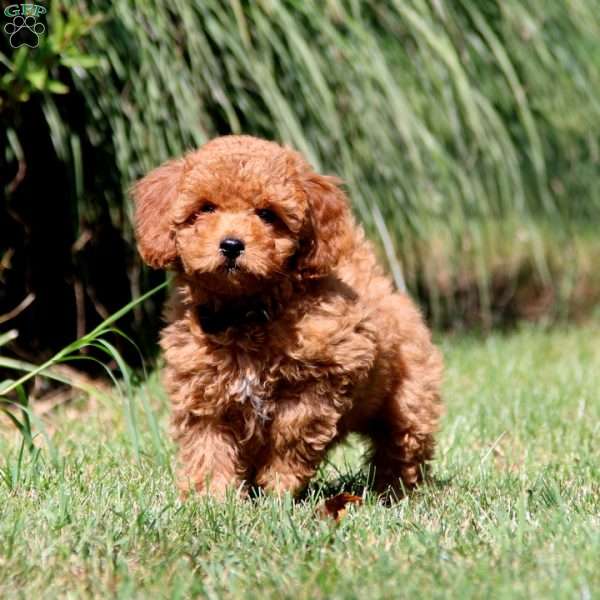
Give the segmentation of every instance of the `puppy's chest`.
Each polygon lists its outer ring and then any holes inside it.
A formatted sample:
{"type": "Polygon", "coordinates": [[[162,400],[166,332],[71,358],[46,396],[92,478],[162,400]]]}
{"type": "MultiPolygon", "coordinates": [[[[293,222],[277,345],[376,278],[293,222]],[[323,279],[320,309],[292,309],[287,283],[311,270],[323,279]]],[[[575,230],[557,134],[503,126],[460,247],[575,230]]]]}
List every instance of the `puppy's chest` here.
{"type": "Polygon", "coordinates": [[[220,372],[220,376],[225,383],[223,390],[224,396],[221,400],[230,407],[236,406],[244,408],[244,412],[250,411],[263,422],[270,419],[277,404],[277,400],[294,393],[294,391],[305,379],[295,361],[283,356],[269,358],[268,356],[240,354],[230,361],[225,370],[220,372]]]}
{"type": "Polygon", "coordinates": [[[226,400],[231,403],[252,409],[256,416],[263,420],[268,419],[271,411],[271,400],[275,386],[275,382],[267,376],[266,372],[258,366],[248,362],[240,368],[232,370],[227,382],[225,389],[226,400]]]}

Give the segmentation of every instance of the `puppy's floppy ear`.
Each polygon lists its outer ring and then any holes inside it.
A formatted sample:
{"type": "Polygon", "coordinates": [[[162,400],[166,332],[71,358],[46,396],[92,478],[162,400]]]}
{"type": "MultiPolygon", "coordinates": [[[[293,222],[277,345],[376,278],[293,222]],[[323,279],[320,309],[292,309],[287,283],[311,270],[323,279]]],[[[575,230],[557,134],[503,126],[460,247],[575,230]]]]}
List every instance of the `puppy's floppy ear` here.
{"type": "Polygon", "coordinates": [[[173,206],[178,194],[179,185],[185,162],[183,158],[167,162],[153,170],[135,184],[132,189],[132,194],[135,201],[135,227],[138,244],[138,249],[144,261],[153,268],[164,268],[170,265],[176,258],[176,251],[175,242],[171,231],[173,206]]]}
{"type": "Polygon", "coordinates": [[[351,216],[346,196],[338,186],[342,182],[334,177],[310,173],[305,177],[304,188],[308,198],[309,210],[308,237],[303,243],[297,266],[300,272],[307,276],[317,277],[328,274],[337,263],[342,253],[349,249],[351,242],[351,216]]]}

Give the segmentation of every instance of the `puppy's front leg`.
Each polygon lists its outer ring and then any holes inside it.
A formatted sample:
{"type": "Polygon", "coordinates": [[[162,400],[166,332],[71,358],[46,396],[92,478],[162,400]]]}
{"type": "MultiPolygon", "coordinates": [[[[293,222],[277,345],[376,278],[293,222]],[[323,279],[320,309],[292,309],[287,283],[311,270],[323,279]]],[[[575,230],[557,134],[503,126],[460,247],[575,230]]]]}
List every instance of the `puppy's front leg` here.
{"type": "Polygon", "coordinates": [[[180,469],[178,475],[178,485],[184,496],[192,490],[221,499],[224,498],[228,489],[241,490],[244,481],[245,469],[240,459],[238,444],[232,432],[218,422],[200,419],[191,423],[187,423],[185,427],[176,427],[176,438],[179,444],[179,455],[180,469]]]}
{"type": "Polygon", "coordinates": [[[279,401],[270,429],[269,445],[263,455],[263,459],[256,476],[256,483],[267,491],[281,494],[289,491],[294,495],[300,492],[310,480],[327,450],[338,435],[338,423],[341,415],[339,410],[314,393],[279,401]]]}

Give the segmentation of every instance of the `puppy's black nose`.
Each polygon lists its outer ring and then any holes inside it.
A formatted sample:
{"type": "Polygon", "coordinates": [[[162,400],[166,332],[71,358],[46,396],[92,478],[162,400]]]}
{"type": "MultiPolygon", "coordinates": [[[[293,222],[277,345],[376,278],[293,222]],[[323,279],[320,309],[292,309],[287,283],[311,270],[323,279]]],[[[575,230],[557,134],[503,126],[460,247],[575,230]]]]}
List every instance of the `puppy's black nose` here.
{"type": "Polygon", "coordinates": [[[226,258],[231,259],[235,259],[241,254],[245,247],[244,242],[236,238],[226,238],[221,241],[220,246],[220,251],[226,258]]]}

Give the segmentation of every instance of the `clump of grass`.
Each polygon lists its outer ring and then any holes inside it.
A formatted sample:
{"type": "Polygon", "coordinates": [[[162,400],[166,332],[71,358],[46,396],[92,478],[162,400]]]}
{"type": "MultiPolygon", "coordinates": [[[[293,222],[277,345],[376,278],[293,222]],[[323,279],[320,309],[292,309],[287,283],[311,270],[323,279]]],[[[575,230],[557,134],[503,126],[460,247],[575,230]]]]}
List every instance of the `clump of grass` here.
{"type": "MultiPolygon", "coordinates": [[[[150,298],[167,286],[165,282],[134,300],[106,319],[91,331],[64,348],[55,355],[40,365],[34,365],[8,357],[0,356],[0,368],[24,373],[16,379],[8,379],[0,382],[0,411],[6,415],[22,436],[22,449],[27,448],[31,454],[38,451],[34,443],[34,437],[39,434],[43,435],[56,460],[55,449],[50,440],[41,421],[36,417],[29,400],[25,386],[31,380],[39,376],[63,383],[79,389],[86,394],[101,396],[101,392],[92,386],[53,372],[52,368],[62,363],[80,361],[93,361],[101,366],[120,394],[135,455],[139,461],[141,449],[133,402],[132,372],[115,346],[109,339],[110,335],[126,337],[114,324],[137,306],[150,298]],[[83,349],[94,349],[107,360],[114,362],[120,375],[119,380],[107,365],[94,356],[80,354],[83,349]],[[34,435],[32,420],[38,426],[39,432],[34,435]],[[14,412],[15,407],[20,416],[14,412]]],[[[150,426],[154,448],[160,451],[163,446],[151,411],[146,397],[142,396],[143,403],[150,426]]],[[[17,336],[17,332],[13,331],[0,336],[0,347],[17,336]]],[[[134,342],[128,338],[128,342],[135,346],[134,342]]]]}

